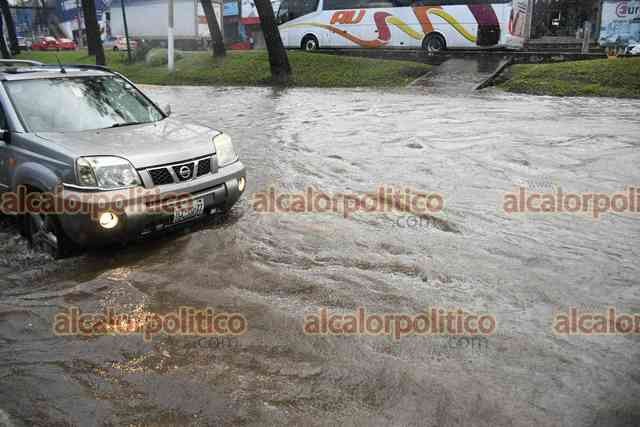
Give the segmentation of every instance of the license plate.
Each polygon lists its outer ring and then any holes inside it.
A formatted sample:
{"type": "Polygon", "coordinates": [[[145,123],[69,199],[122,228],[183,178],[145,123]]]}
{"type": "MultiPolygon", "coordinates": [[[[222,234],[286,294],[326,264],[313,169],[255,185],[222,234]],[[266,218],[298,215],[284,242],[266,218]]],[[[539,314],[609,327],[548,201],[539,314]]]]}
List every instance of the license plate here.
{"type": "Polygon", "coordinates": [[[178,223],[186,221],[203,215],[205,206],[204,199],[196,199],[180,206],[176,206],[174,210],[173,223],[178,223]]]}

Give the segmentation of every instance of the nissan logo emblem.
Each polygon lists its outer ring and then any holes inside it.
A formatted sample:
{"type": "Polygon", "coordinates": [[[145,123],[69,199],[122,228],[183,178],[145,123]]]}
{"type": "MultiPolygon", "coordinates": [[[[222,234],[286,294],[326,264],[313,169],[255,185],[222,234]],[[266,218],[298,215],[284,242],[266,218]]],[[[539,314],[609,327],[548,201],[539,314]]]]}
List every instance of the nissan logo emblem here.
{"type": "Polygon", "coordinates": [[[187,165],[183,166],[179,169],[179,175],[185,180],[190,178],[191,176],[191,170],[187,165]]]}

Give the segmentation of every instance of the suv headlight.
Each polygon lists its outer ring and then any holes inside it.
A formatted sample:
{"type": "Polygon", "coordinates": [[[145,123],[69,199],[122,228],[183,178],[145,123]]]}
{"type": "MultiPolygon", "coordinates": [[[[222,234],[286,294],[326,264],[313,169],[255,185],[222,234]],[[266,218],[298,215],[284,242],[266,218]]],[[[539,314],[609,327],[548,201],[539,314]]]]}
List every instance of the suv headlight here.
{"type": "Polygon", "coordinates": [[[77,160],[77,176],[79,184],[83,186],[93,187],[97,187],[101,189],[112,189],[142,185],[137,172],[130,162],[122,158],[107,156],[96,156],[94,157],[82,157],[77,160]]]}
{"type": "Polygon", "coordinates": [[[234,149],[231,139],[228,135],[222,133],[215,137],[214,137],[213,141],[215,146],[217,159],[219,167],[223,167],[232,163],[236,161],[238,157],[234,149]]]}

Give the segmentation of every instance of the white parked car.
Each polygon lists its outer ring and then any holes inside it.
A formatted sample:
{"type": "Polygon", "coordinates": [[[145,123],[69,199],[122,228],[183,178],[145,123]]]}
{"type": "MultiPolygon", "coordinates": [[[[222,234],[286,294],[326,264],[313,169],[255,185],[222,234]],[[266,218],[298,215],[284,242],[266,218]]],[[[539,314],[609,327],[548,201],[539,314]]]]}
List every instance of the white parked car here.
{"type": "Polygon", "coordinates": [[[624,52],[625,55],[640,55],[640,41],[631,40],[627,46],[625,47],[624,52]]]}
{"type": "Polygon", "coordinates": [[[21,50],[27,50],[31,49],[31,47],[32,41],[24,37],[19,37],[21,36],[17,37],[18,43],[19,46],[21,50]]]}
{"type": "MultiPolygon", "coordinates": [[[[119,51],[117,50],[126,51],[127,49],[127,38],[124,36],[118,36],[115,41],[115,44],[113,48],[114,51],[119,51]]],[[[130,38],[129,42],[131,50],[135,50],[138,46],[138,41],[130,38]]]]}
{"type": "MultiPolygon", "coordinates": [[[[127,47],[126,36],[118,36],[109,38],[103,42],[103,47],[106,51],[110,49],[114,51],[126,51],[127,47]]],[[[133,51],[138,47],[139,43],[137,40],[130,38],[130,46],[133,51]]]]}

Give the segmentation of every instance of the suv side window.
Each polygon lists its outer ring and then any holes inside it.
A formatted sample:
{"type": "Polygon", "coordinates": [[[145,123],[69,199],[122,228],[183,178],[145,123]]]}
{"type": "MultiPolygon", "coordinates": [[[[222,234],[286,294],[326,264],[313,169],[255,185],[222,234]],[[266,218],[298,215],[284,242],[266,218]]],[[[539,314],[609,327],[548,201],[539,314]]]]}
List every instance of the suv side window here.
{"type": "Polygon", "coordinates": [[[0,130],[8,130],[8,128],[6,118],[4,111],[4,109],[1,104],[0,107],[0,130]]]}

